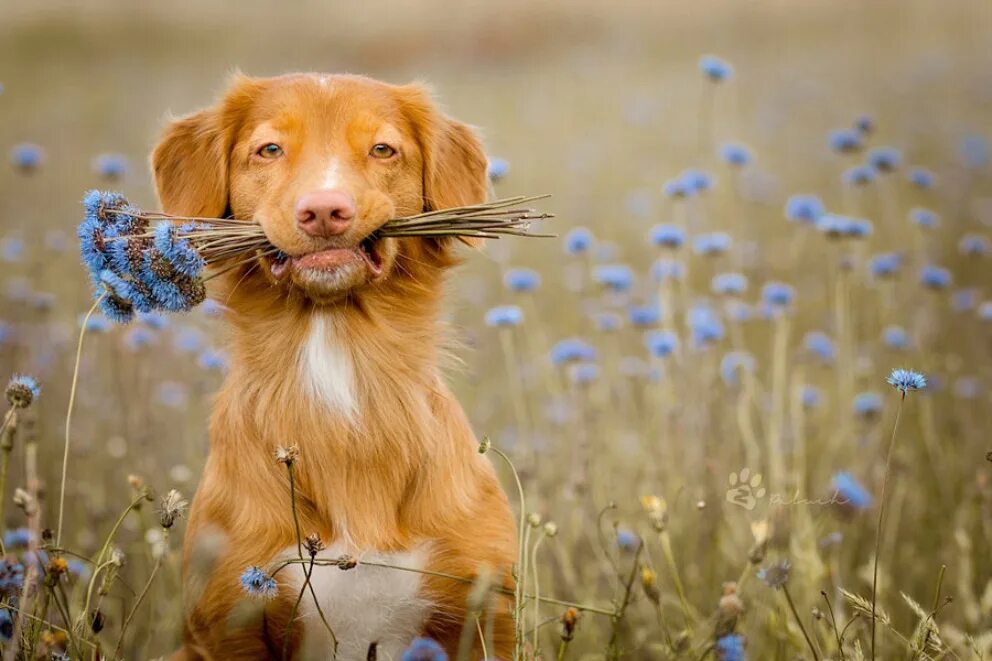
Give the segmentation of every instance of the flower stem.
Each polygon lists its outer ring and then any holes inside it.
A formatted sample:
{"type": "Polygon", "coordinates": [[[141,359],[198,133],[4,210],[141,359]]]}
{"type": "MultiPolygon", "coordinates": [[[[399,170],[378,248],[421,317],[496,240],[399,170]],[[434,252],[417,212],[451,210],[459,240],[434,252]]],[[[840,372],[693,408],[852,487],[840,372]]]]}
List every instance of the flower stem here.
{"type": "Polygon", "coordinates": [[[788,585],[782,585],[782,590],[792,613],[809,647],[815,661],[819,661],[819,656],[815,646],[812,641],[799,615],[787,586],[788,585]]]}

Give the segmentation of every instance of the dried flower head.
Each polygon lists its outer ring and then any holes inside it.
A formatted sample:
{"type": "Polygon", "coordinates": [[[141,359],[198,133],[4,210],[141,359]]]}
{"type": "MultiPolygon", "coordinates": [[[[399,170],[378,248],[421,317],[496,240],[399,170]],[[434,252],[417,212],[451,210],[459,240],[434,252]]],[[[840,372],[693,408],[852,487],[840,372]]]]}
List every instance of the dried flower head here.
{"type": "Polygon", "coordinates": [[[791,563],[787,560],[783,560],[768,567],[758,570],[757,574],[758,578],[771,588],[781,588],[786,584],[789,578],[791,569],[791,563]]]}
{"type": "Polygon", "coordinates": [[[319,552],[325,548],[325,544],[321,539],[318,533],[314,532],[306,536],[303,542],[303,546],[307,551],[311,558],[315,557],[319,552]]]}
{"type": "Polygon", "coordinates": [[[47,574],[55,576],[60,576],[67,573],[69,568],[68,563],[64,557],[52,557],[48,562],[45,568],[47,574]]]}
{"type": "Polygon", "coordinates": [[[29,407],[40,394],[41,390],[37,382],[33,377],[25,375],[14,375],[9,381],[5,392],[8,403],[14,408],[23,409],[29,407]]]}
{"type": "Polygon", "coordinates": [[[277,447],[275,451],[275,458],[278,463],[281,463],[287,466],[291,466],[298,460],[300,452],[298,446],[294,445],[288,447],[282,446],[277,447]]]}
{"type": "Polygon", "coordinates": [[[579,611],[573,607],[569,607],[564,612],[561,618],[561,629],[560,636],[563,641],[571,641],[574,635],[575,630],[579,617],[579,611]]]}
{"type": "Polygon", "coordinates": [[[185,514],[189,503],[178,490],[172,488],[161,500],[159,514],[159,520],[162,527],[167,529],[172,527],[177,518],[182,518],[185,514]]]}

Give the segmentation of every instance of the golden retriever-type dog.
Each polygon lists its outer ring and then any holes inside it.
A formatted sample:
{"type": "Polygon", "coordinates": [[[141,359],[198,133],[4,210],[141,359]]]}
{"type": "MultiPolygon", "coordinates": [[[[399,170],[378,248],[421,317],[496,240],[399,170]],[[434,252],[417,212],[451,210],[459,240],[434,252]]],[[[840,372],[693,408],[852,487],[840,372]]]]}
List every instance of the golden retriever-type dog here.
{"type": "MultiPolygon", "coordinates": [[[[396,86],[352,75],[295,74],[271,78],[237,77],[218,104],[170,123],[151,159],[163,211],[181,216],[232,217],[257,221],[280,253],[222,276],[216,292],[231,330],[230,369],[211,415],[209,458],[191,509],[184,550],[185,628],[179,659],[256,659],[273,658],[318,659],[397,659],[413,638],[427,635],[455,654],[472,584],[438,575],[473,578],[487,565],[499,586],[510,587],[516,540],[509,504],[460,407],[445,384],[437,364],[445,329],[438,317],[444,274],[455,262],[453,239],[374,237],[388,219],[485,200],[487,159],[473,130],[443,114],[420,85],[396,86]],[[316,532],[325,546],[317,560],[353,556],[359,564],[350,570],[318,565],[291,623],[291,611],[304,583],[305,564],[293,564],[277,573],[278,595],[264,602],[245,593],[239,579],[250,565],[268,569],[298,554],[287,467],[273,458],[278,446],[298,446],[299,456],[293,466],[298,517],[303,536],[316,532]]],[[[490,601],[480,619],[494,631],[488,655],[508,659],[513,645],[512,600],[503,591],[490,601]]],[[[475,635],[473,659],[481,656],[479,635],[475,635]]]]}

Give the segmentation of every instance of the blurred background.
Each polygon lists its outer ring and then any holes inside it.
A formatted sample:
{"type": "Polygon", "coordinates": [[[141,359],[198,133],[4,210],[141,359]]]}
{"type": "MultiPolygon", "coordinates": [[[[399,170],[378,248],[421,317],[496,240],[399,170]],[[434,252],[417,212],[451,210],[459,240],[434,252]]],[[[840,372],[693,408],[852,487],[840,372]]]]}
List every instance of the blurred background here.
{"type": "MultiPolygon", "coordinates": [[[[294,71],[356,72],[393,82],[426,81],[451,115],[479,127],[491,156],[495,196],[550,193],[556,239],[493,241],[452,275],[448,311],[462,342],[450,378],[477,431],[510,454],[527,487],[540,592],[622,615],[582,614],[567,658],[728,658],[739,642],[757,659],[839,658],[867,650],[867,620],[854,597],[870,595],[875,523],[887,447],[900,397],[884,380],[894,366],[925,372],[931,387],[905,398],[878,585],[889,621],[879,634],[882,658],[979,658],[992,652],[992,492],[989,469],[992,301],[988,248],[992,220],[989,143],[992,120],[992,6],[982,0],[794,0],[667,2],[367,0],[359,4],[196,1],[163,3],[43,1],[0,5],[0,261],[0,368],[37,377],[43,393],[24,415],[12,453],[4,524],[13,532],[28,525],[9,493],[25,483],[24,460],[36,450],[42,527],[53,527],[62,460],[63,432],[81,316],[92,303],[74,234],[87,188],[119,190],[141,207],[156,209],[147,157],[167,119],[212,103],[233,71],[262,76],[294,71]],[[789,196],[815,194],[828,211],[872,223],[833,231],[789,196]],[[786,560],[799,617],[755,572],[786,560]],[[486,312],[500,305],[518,305],[524,321],[501,324],[486,312]],[[854,618],[841,643],[835,633],[854,618]]],[[[187,316],[151,319],[123,328],[92,319],[81,362],[67,485],[66,545],[83,557],[66,580],[70,615],[82,616],[94,558],[138,486],[192,495],[206,451],[206,416],[224,371],[223,311],[209,305],[187,316]]],[[[151,567],[165,561],[125,638],[125,659],[164,655],[178,643],[180,525],[164,540],[150,503],[123,517],[114,541],[129,560],[101,600],[105,629],[88,636],[111,647],[151,567]]],[[[552,659],[564,645],[560,608],[545,604],[527,613],[528,655],[552,659]]],[[[57,614],[38,653],[65,649],[57,614]]]]}

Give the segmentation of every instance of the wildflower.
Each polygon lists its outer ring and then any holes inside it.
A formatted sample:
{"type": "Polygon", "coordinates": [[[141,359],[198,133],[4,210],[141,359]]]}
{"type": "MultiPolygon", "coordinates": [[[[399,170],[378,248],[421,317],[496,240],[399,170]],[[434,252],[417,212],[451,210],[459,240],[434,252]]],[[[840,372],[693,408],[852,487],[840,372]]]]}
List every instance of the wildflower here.
{"type": "Polygon", "coordinates": [[[197,359],[198,366],[205,370],[223,372],[227,370],[227,357],[224,352],[212,349],[207,349],[200,354],[197,359]]]}
{"type": "Polygon", "coordinates": [[[656,304],[652,305],[638,306],[633,306],[629,309],[628,313],[630,321],[633,326],[642,328],[654,326],[660,322],[662,316],[660,307],[656,304]]]}
{"type": "Polygon", "coordinates": [[[20,261],[24,255],[25,249],[25,245],[23,239],[16,237],[6,237],[0,243],[0,259],[5,262],[11,263],[20,261]]]}
{"type": "Polygon", "coordinates": [[[721,377],[726,385],[733,387],[740,385],[739,376],[739,372],[753,372],[755,368],[755,359],[751,354],[741,351],[733,351],[724,355],[720,364],[720,371],[721,377]]]}
{"type": "Polygon", "coordinates": [[[551,537],[555,537],[558,532],[558,528],[557,524],[552,521],[547,521],[543,526],[543,531],[546,536],[551,537]]]}
{"type": "Polygon", "coordinates": [[[317,533],[311,533],[304,538],[303,545],[311,558],[312,558],[325,548],[325,545],[317,533]]]}
{"type": "Polygon", "coordinates": [[[136,327],[127,332],[123,339],[124,345],[129,351],[134,352],[140,349],[154,344],[156,340],[155,334],[151,331],[145,328],[136,327]]]}
{"type": "Polygon", "coordinates": [[[622,326],[622,319],[618,314],[610,312],[605,312],[594,315],[594,320],[599,331],[604,332],[615,332],[622,326]]]}
{"type": "Polygon", "coordinates": [[[596,381],[599,377],[600,371],[597,364],[590,362],[581,362],[570,366],[569,375],[573,383],[577,385],[587,385],[596,381]]]}
{"type": "Polygon", "coordinates": [[[976,288],[965,288],[953,292],[952,297],[952,307],[957,312],[965,312],[974,309],[977,301],[978,291],[976,288]]]}
{"type": "Polygon", "coordinates": [[[96,174],[101,177],[108,180],[116,180],[122,178],[126,175],[128,168],[128,163],[126,158],[122,154],[107,153],[103,153],[94,158],[93,163],[93,169],[96,174]]]}
{"type": "Polygon", "coordinates": [[[610,264],[596,267],[593,271],[592,277],[595,282],[608,288],[616,292],[623,292],[628,290],[632,285],[634,277],[632,271],[629,266],[622,264],[610,264]]]}
{"type": "Polygon", "coordinates": [[[712,188],[713,184],[713,179],[708,173],[702,170],[690,168],[683,171],[680,176],[683,185],[688,191],[698,193],[706,192],[712,188]]]}
{"type": "Polygon", "coordinates": [[[656,246],[664,248],[677,249],[681,247],[685,241],[685,233],[681,228],[676,225],[670,224],[658,224],[653,227],[650,232],[650,239],[656,246]]]}
{"type": "Polygon", "coordinates": [[[722,82],[731,78],[733,74],[733,69],[730,64],[714,55],[703,55],[699,61],[699,68],[706,78],[713,82],[722,82]]]}
{"type": "Polygon", "coordinates": [[[790,285],[779,282],[767,282],[762,289],[762,300],[774,308],[786,308],[792,304],[794,297],[794,290],[790,285]]]}
{"type": "Polygon", "coordinates": [[[906,349],[909,345],[909,338],[907,333],[901,326],[891,325],[885,328],[882,333],[883,341],[888,348],[899,350],[906,349]]]}
{"type": "Polygon", "coordinates": [[[490,181],[495,182],[502,180],[508,173],[510,168],[508,160],[496,157],[493,157],[488,160],[487,169],[487,173],[490,181]]]}
{"type": "Polygon", "coordinates": [[[413,640],[409,646],[403,652],[399,661],[448,661],[448,655],[437,641],[426,637],[418,637],[413,640]]]}
{"type": "Polygon", "coordinates": [[[867,158],[868,163],[871,167],[880,172],[892,172],[899,168],[902,162],[902,154],[898,149],[891,147],[878,147],[870,151],[867,158]]]}
{"type": "Polygon", "coordinates": [[[718,661],[746,661],[745,644],[745,639],[741,634],[729,633],[717,639],[715,646],[718,661]]]}
{"type": "Polygon", "coordinates": [[[792,195],[786,202],[785,211],[786,218],[790,221],[815,224],[820,217],[825,213],[825,208],[820,198],[814,195],[801,194],[792,195]]]}
{"type": "Polygon", "coordinates": [[[503,279],[504,285],[510,290],[516,292],[532,292],[539,288],[541,281],[541,276],[535,270],[524,268],[515,268],[507,271],[503,279]]]}
{"type": "Polygon", "coordinates": [[[10,159],[15,168],[21,172],[27,174],[34,173],[42,164],[45,157],[44,150],[38,145],[31,143],[20,143],[12,148],[10,155],[10,159]]]}
{"type": "Polygon", "coordinates": [[[55,558],[50,558],[45,567],[46,574],[57,576],[60,576],[68,573],[68,563],[63,557],[53,557],[55,558]]]}
{"type": "Polygon", "coordinates": [[[864,186],[872,183],[875,179],[876,174],[874,169],[870,166],[864,165],[857,165],[846,170],[843,174],[842,179],[845,184],[852,186],[864,186]]]}
{"type": "Polygon", "coordinates": [[[988,321],[992,321],[992,301],[988,301],[980,304],[977,309],[977,314],[980,320],[988,322],[988,321]]]}
{"type": "Polygon", "coordinates": [[[657,574],[654,570],[647,566],[643,566],[640,573],[641,585],[646,595],[650,601],[656,605],[660,603],[661,594],[657,584],[657,574]]]}
{"type": "Polygon", "coordinates": [[[804,385],[800,392],[800,399],[804,408],[815,408],[819,406],[822,400],[822,397],[819,389],[811,385],[804,385]]]}
{"type": "Polygon", "coordinates": [[[33,537],[33,535],[29,528],[22,527],[5,531],[3,540],[5,548],[9,550],[14,549],[27,549],[33,537]]]}
{"type": "Polygon", "coordinates": [[[861,115],[854,121],[854,126],[857,131],[865,135],[872,133],[875,129],[874,119],[867,115],[861,115]]]}
{"type": "Polygon", "coordinates": [[[738,273],[724,273],[714,276],[711,282],[711,288],[714,293],[719,295],[736,296],[744,295],[748,285],[748,280],[745,275],[738,273]]]}
{"type": "Polygon", "coordinates": [[[917,167],[910,170],[907,176],[911,184],[921,189],[930,189],[935,185],[936,177],[933,172],[925,168],[917,167]]]}
{"type": "Polygon", "coordinates": [[[898,272],[902,262],[901,256],[895,253],[884,253],[873,256],[869,261],[869,269],[873,276],[883,278],[894,275],[898,272]]]}
{"type": "Polygon", "coordinates": [[[959,252],[964,255],[969,256],[983,256],[989,253],[990,247],[990,243],[988,238],[984,236],[975,234],[971,234],[963,236],[959,243],[959,252]]]}
{"type": "Polygon", "coordinates": [[[37,382],[33,377],[25,375],[14,375],[9,381],[5,392],[8,403],[14,408],[20,409],[24,409],[30,406],[35,399],[40,395],[41,389],[37,382]]]}
{"type": "Polygon", "coordinates": [[[927,229],[932,229],[938,226],[940,221],[938,214],[926,208],[917,207],[910,210],[909,215],[911,222],[920,227],[927,229]]]}
{"type": "Polygon", "coordinates": [[[730,320],[737,323],[742,323],[750,320],[753,316],[751,307],[740,300],[735,300],[731,299],[725,305],[725,313],[730,320]]]}
{"type": "Polygon", "coordinates": [[[833,475],[831,483],[833,491],[835,496],[841,499],[841,504],[850,506],[855,509],[866,509],[871,507],[873,500],[871,495],[857,480],[852,474],[846,471],[841,471],[833,475]]]}
{"type": "Polygon", "coordinates": [[[594,238],[590,230],[584,227],[580,227],[572,230],[565,235],[565,249],[568,254],[575,255],[584,254],[588,252],[592,246],[594,238]]]}
{"type": "Polygon", "coordinates": [[[770,587],[777,589],[783,587],[788,581],[791,569],[791,563],[787,560],[783,560],[768,567],[758,570],[757,577],[770,587]]]}
{"type": "Polygon", "coordinates": [[[573,607],[569,607],[564,612],[561,618],[561,627],[560,636],[563,641],[567,642],[572,640],[579,616],[579,611],[573,607]]]}
{"type": "Polygon", "coordinates": [[[859,151],[863,148],[864,144],[862,135],[856,130],[844,128],[832,131],[828,137],[828,145],[830,149],[839,153],[849,153],[859,151]]]}
{"type": "Polygon", "coordinates": [[[121,276],[109,269],[105,269],[100,273],[96,288],[96,296],[101,297],[100,307],[107,316],[121,324],[130,322],[137,312],[149,312],[154,304],[151,290],[141,281],[121,276]]]}
{"type": "Polygon", "coordinates": [[[88,332],[93,332],[102,333],[109,332],[112,327],[111,321],[105,316],[101,314],[90,315],[88,319],[84,316],[86,315],[80,316],[80,325],[82,326],[85,319],[85,330],[88,332]]]}
{"type": "Polygon", "coordinates": [[[920,277],[920,281],[923,286],[933,289],[944,289],[951,285],[952,279],[950,271],[944,268],[928,265],[921,270],[920,277]]]}
{"type": "Polygon", "coordinates": [[[685,182],[680,179],[672,179],[665,182],[662,187],[662,193],[667,197],[675,199],[685,198],[694,192],[694,191],[686,186],[685,182]]]}
{"type": "Polygon", "coordinates": [[[731,248],[732,240],[728,234],[720,232],[710,233],[697,235],[693,241],[693,248],[696,253],[703,256],[717,256],[726,252],[731,248]]]}
{"type": "Polygon", "coordinates": [[[273,578],[257,566],[250,566],[241,575],[240,580],[242,588],[249,596],[267,600],[274,598],[278,592],[278,586],[274,578],[273,578]]]}
{"type": "Polygon", "coordinates": [[[620,528],[616,531],[617,539],[617,543],[621,550],[632,552],[636,550],[640,543],[638,536],[630,530],[620,528]]]}
{"type": "Polygon", "coordinates": [[[18,597],[23,587],[24,577],[24,566],[13,558],[8,557],[0,559],[0,597],[8,599],[13,599],[18,597]]]}
{"type": "Polygon", "coordinates": [[[723,339],[725,331],[723,326],[712,310],[704,306],[695,306],[689,310],[687,317],[688,322],[693,338],[693,342],[696,347],[701,348],[711,343],[717,342],[723,339]]]}
{"type": "Polygon", "coordinates": [[[300,453],[298,446],[294,445],[289,446],[278,446],[275,451],[274,455],[277,462],[288,466],[292,466],[298,460],[300,453]]]}
{"type": "Polygon", "coordinates": [[[203,303],[201,309],[207,317],[214,317],[214,318],[223,316],[226,309],[225,306],[212,299],[206,299],[203,303]]]}
{"type": "Polygon", "coordinates": [[[821,332],[809,332],[804,339],[804,343],[807,350],[825,363],[829,363],[833,362],[835,355],[834,345],[829,336],[821,332]]]}
{"type": "Polygon", "coordinates": [[[860,417],[867,419],[871,419],[878,415],[882,409],[882,402],[881,398],[877,393],[871,392],[863,392],[856,395],[854,401],[854,409],[856,414],[860,417]]]}
{"type": "Polygon", "coordinates": [[[10,609],[6,608],[0,608],[0,639],[4,642],[8,642],[12,640],[14,631],[14,621],[10,609]]]}
{"type": "Polygon", "coordinates": [[[909,391],[924,389],[927,384],[925,376],[918,372],[910,370],[900,369],[893,369],[886,382],[901,392],[905,395],[909,391]]]}
{"type": "Polygon", "coordinates": [[[752,160],[752,155],[750,150],[746,145],[739,143],[724,143],[719,150],[719,155],[721,159],[729,165],[737,167],[743,167],[749,164],[752,160]]]}
{"type": "Polygon", "coordinates": [[[159,511],[159,522],[162,527],[167,529],[172,527],[176,519],[184,516],[189,503],[177,489],[172,489],[162,498],[159,511]]]}
{"type": "Polygon", "coordinates": [[[550,354],[551,362],[555,365],[560,365],[572,362],[583,361],[587,362],[596,360],[597,352],[595,348],[582,340],[577,338],[568,338],[560,341],[552,347],[550,354]]]}
{"type": "Polygon", "coordinates": [[[683,268],[681,264],[676,261],[663,258],[659,258],[652,264],[651,271],[652,280],[658,284],[661,284],[668,280],[681,280],[683,273],[683,268]]]}
{"type": "Polygon", "coordinates": [[[487,311],[485,318],[486,325],[493,327],[512,327],[520,325],[523,320],[523,313],[520,307],[513,305],[503,305],[494,307],[487,311]]]}
{"type": "Polygon", "coordinates": [[[678,349],[678,337],[673,331],[653,331],[646,334],[644,340],[646,346],[652,355],[658,358],[664,358],[673,354],[678,349]]]}

